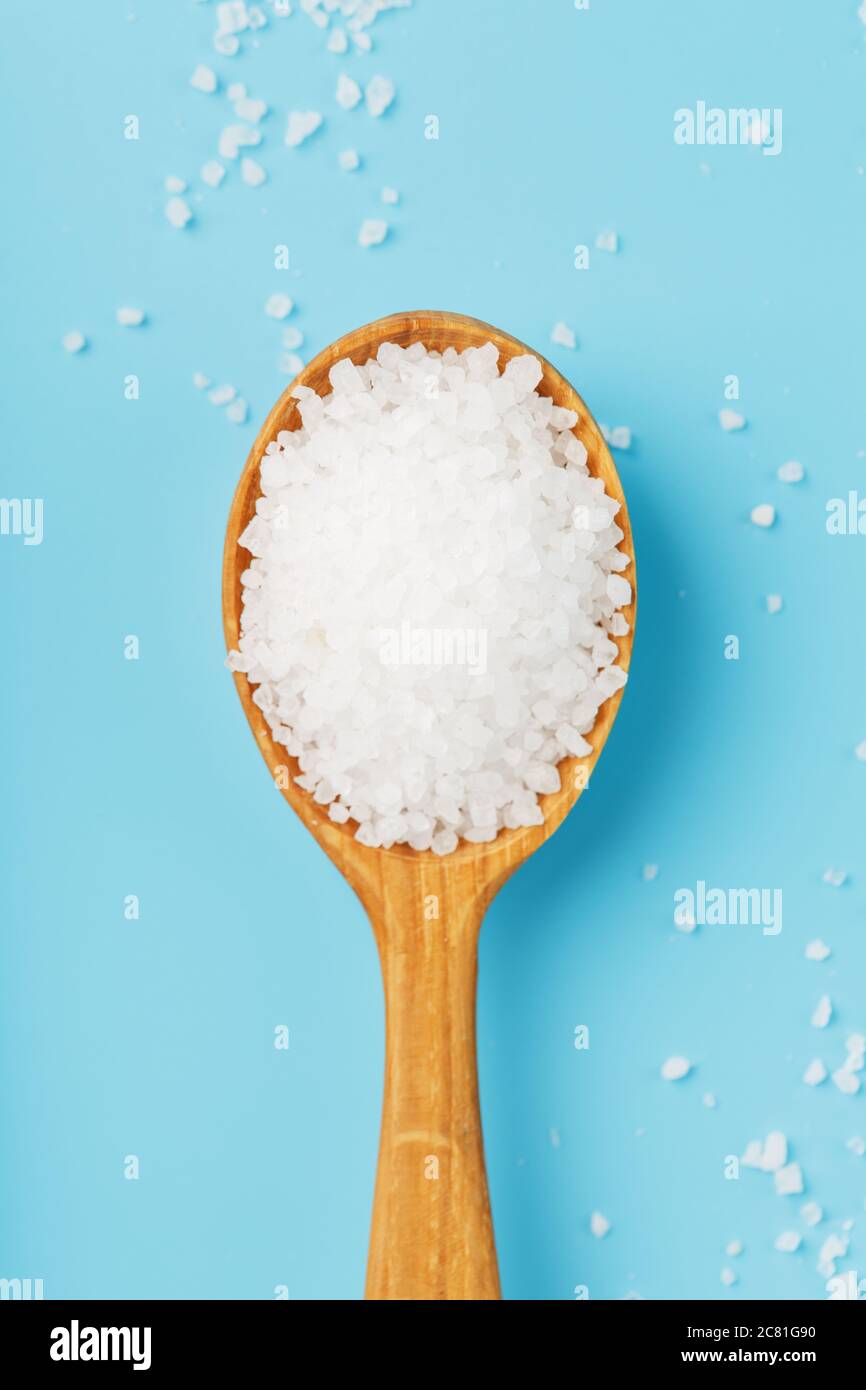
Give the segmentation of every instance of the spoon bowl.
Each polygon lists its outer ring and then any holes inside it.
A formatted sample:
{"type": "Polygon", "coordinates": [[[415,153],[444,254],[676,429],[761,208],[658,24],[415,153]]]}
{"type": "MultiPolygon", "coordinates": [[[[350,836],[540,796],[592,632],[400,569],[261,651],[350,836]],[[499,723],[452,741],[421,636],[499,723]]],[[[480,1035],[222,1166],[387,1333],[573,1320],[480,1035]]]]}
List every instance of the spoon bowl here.
{"type": "MultiPolygon", "coordinates": [[[[283,745],[276,743],[245,675],[236,672],[234,679],[247,719],[276,786],[357,893],[371,921],[379,953],[385,990],[386,1048],[383,1115],[365,1297],[389,1300],[475,1300],[501,1297],[484,1163],[475,1054],[475,1006],[478,932],[488,904],[517,867],[555,831],[585,788],[615,719],[622,690],[604,701],[589,735],[590,755],[560,761],[561,790],[539,797],[544,823],[500,832],[494,841],[476,844],[461,840],[453,853],[443,857],[405,845],[373,850],[355,840],[353,823],[338,824],[294,780],[300,769],[283,745]]],[[[240,577],[248,562],[237,541],[254,515],[259,492],[259,467],[266,447],[280,431],[298,429],[302,423],[293,390],[300,384],[327,395],[329,369],[344,357],[362,365],[387,341],[406,347],[417,341],[436,351],[495,343],[502,369],[511,358],[534,350],[482,321],[450,313],[419,311],[388,316],[347,334],[315,357],[281,396],[265,420],[248,457],[231,506],[225,540],[222,591],[224,631],[228,651],[238,648],[243,598],[240,577]]],[[[617,515],[633,598],[623,612],[630,630],[616,641],[619,667],[629,668],[635,616],[635,574],[633,542],[624,495],[604,437],[576,390],[539,353],[543,372],[536,391],[579,415],[573,433],[586,446],[589,471],[621,505],[617,515]]]]}

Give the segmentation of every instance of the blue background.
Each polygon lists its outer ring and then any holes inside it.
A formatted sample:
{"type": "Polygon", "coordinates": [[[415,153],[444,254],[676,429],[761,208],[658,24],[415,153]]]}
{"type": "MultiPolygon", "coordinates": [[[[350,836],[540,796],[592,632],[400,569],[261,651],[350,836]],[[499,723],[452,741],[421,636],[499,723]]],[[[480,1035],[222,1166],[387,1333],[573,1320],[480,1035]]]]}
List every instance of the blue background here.
{"type": "Polygon", "coordinates": [[[562,829],[498,896],[481,936],[479,1051],[488,1166],[505,1296],[569,1300],[580,1283],[596,1298],[826,1297],[817,1247],[848,1218],[856,1222],[844,1268],[866,1272],[866,1162],[845,1147],[866,1129],[865,1099],[800,1081],[812,1056],[838,1067],[848,1031],[866,1028],[866,765],[852,751],[865,736],[863,599],[865,537],[827,535],[825,502],[864,485],[864,31],[853,0],[794,6],[787,0],[597,0],[583,13],[569,0],[423,0],[376,22],[373,53],[336,57],[297,5],[229,60],[213,53],[214,6],[178,0],[51,6],[8,0],[4,8],[7,212],[0,225],[7,402],[3,495],[44,498],[44,544],[0,537],[6,607],[4,901],[0,990],[0,1276],[44,1278],[46,1297],[270,1298],[281,1283],[295,1299],[361,1296],[383,1079],[382,997],[373,939],[357,901],[271,786],[223,664],[219,595],[221,544],[230,498],[256,426],[281,390],[280,327],[262,313],[270,292],[292,294],[307,357],[350,328],[398,308],[450,308],[488,319],[552,356],[604,422],[633,427],[633,449],[616,454],[637,538],[640,608],[632,680],[593,784],[562,829]],[[674,145],[673,111],[697,102],[783,108],[783,153],[674,145]],[[783,889],[784,931],[672,927],[673,892],[702,878],[712,885],[783,889]],[[235,166],[216,192],[197,177],[232,114],[224,86],[236,80],[272,105],[256,157],[270,173],[263,189],[244,187],[235,166]],[[779,1198],[765,1173],[724,1179],[724,1157],[780,1127],[807,1176],[804,1197],[779,1198]],[[338,72],[393,77],[398,100],[382,120],[338,108],[333,95],[338,72]],[[236,385],[252,412],[239,428],[192,386],[193,370],[236,385]],[[188,178],[195,223],[180,233],[165,221],[163,179],[188,178]],[[297,151],[281,141],[288,108],[321,109],[326,126],[297,151]],[[611,226],[621,234],[619,255],[592,250],[589,271],[573,269],[573,247],[611,226]],[[393,229],[382,247],[357,247],[360,220],[384,214],[393,229]],[[206,97],[187,84],[198,61],[220,73],[222,92],[206,97]],[[685,1082],[663,1083],[658,1067],[673,1052],[695,1063],[685,1082]],[[750,507],[769,500],[780,514],[771,532],[749,525],[750,507]],[[716,413],[729,403],[748,417],[746,431],[724,434],[716,413]],[[825,990],[837,1012],[824,1034],[808,1021],[825,990]],[[775,469],[790,457],[805,464],[806,481],[786,488],[775,469]],[[823,965],[804,959],[804,944],[820,934],[834,951],[823,965]],[[59,345],[71,327],[88,334],[89,350],[72,358],[59,345]],[[145,328],[118,328],[117,306],[145,307],[145,328]],[[577,330],[576,351],[549,344],[558,318],[577,330]],[[772,1249],[783,1229],[806,1232],[796,1255],[772,1249]],[[826,1220],[809,1232],[797,1210],[812,1197],[826,1220]],[[341,174],[336,153],[357,147],[364,168],[341,174]],[[596,1208],[613,1223],[603,1241],[588,1232],[596,1208]],[[291,270],[274,271],[273,246],[290,245],[291,270]],[[829,864],[849,871],[842,889],[821,882],[829,864]],[[740,376],[740,403],[723,400],[723,379],[740,376]],[[140,921],[124,920],[124,896],[140,895],[140,921]],[[123,1179],[124,1155],[140,1156],[140,1180],[123,1179]],[[140,376],[140,400],[123,399],[126,374],[140,376]],[[140,661],[124,660],[125,635],[140,637],[140,661]],[[590,1050],[574,1050],[575,1025],[590,1026],[590,1050]],[[140,140],[122,138],[128,113],[140,116],[140,140]],[[423,139],[426,115],[439,115],[440,140],[423,139]],[[278,1024],[291,1029],[288,1053],[272,1046],[278,1024]],[[383,184],[400,189],[398,208],[380,205],[383,184]],[[765,594],[783,594],[784,611],[768,616],[765,594]],[[723,659],[729,634],[740,638],[740,660],[723,659]]]}

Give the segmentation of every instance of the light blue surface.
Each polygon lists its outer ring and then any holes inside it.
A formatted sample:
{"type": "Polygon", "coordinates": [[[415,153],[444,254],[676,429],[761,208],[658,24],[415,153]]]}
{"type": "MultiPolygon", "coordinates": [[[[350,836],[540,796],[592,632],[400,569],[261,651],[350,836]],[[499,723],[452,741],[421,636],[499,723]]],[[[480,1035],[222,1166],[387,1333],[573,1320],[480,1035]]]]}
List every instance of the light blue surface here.
{"type": "Polygon", "coordinates": [[[482,934],[478,1035],[488,1163],[504,1290],[509,1299],[569,1299],[582,1283],[594,1298],[826,1297],[816,1265],[822,1239],[853,1218],[848,1268],[866,1273],[866,1162],[845,1147],[866,1129],[865,1099],[800,1081],[812,1056],[838,1067],[848,1032],[866,1029],[866,765],[852,751],[865,736],[863,598],[866,538],[826,535],[825,501],[864,488],[864,31],[853,0],[794,6],[787,0],[621,0],[578,12],[570,0],[422,0],[375,25],[373,54],[336,58],[304,14],[272,22],[235,60],[213,54],[214,5],[158,0],[45,7],[12,0],[4,8],[7,214],[0,225],[6,339],[3,495],[45,499],[44,544],[0,536],[6,612],[4,900],[0,978],[0,1276],[43,1277],[46,1296],[270,1298],[279,1283],[297,1300],[361,1295],[378,1132],[383,1038],[381,992],[372,936],[354,897],[270,785],[222,661],[218,568],[228,503],[256,426],[286,382],[277,369],[280,329],[261,309],[272,290],[293,294],[306,357],[355,325],[403,307],[448,307],[490,320],[549,354],[606,423],[632,425],[636,444],[617,456],[638,543],[640,610],[632,680],[592,786],[564,827],[500,894],[482,934]],[[272,103],[257,157],[271,176],[262,190],[242,186],[236,167],[215,193],[197,179],[231,107],[187,85],[197,61],[272,103]],[[784,890],[784,931],[702,927],[689,937],[672,928],[673,892],[696,883],[784,890]],[[672,112],[697,102],[783,108],[783,152],[675,146],[672,112]],[[760,1172],[725,1181],[724,1157],[779,1127],[806,1173],[806,1196],[781,1198],[760,1172]],[[334,103],[338,71],[393,76],[399,98],[381,122],[334,103]],[[252,405],[249,424],[235,427],[191,385],[194,369],[235,385],[252,405]],[[162,216],[166,174],[190,179],[196,223],[179,233],[162,216]],[[321,108],[327,126],[298,151],[281,143],[288,108],[321,108]],[[725,435],[717,422],[726,374],[739,374],[747,430],[725,435]],[[572,248],[613,226],[622,248],[575,272],[572,248]],[[394,229],[386,245],[365,252],[354,243],[361,218],[385,214],[394,229]],[[663,1083],[659,1065],[679,1052],[695,1064],[685,1082],[663,1083]],[[148,310],[143,330],[119,329],[113,314],[125,302],[148,310]],[[790,457],[804,462],[806,481],[786,488],[774,473],[790,457]],[[808,1022],[825,990],[837,1012],[824,1034],[808,1022]],[[91,341],[79,358],[60,350],[61,334],[78,326],[91,341]],[[810,1232],[797,1214],[807,1197],[825,1207],[826,1221],[810,1232]],[[549,344],[558,318],[576,328],[577,351],[549,344]],[[834,951],[823,965],[804,959],[805,943],[821,935],[834,951]],[[779,508],[769,533],[748,524],[753,504],[779,508]],[[806,1231],[797,1255],[772,1249],[783,1229],[806,1231]],[[356,145],[365,167],[342,175],[336,153],[356,145]],[[603,1241],[587,1229],[596,1208],[613,1223],[603,1241]],[[277,242],[291,246],[291,271],[272,270],[277,242]],[[141,921],[124,921],[123,898],[140,895],[141,921]],[[849,871],[843,888],[821,882],[829,864],[849,871]],[[121,138],[128,113],[141,117],[140,141],[121,138]],[[140,661],[123,660],[124,635],[140,637],[140,661]],[[400,189],[400,206],[382,210],[381,185],[400,189]],[[124,400],[126,374],[140,376],[141,400],[124,400]],[[123,1179],[126,1154],[140,1156],[140,1180],[123,1179]],[[271,1045],[277,1024],[291,1029],[287,1054],[271,1045]],[[590,1050],[574,1050],[575,1025],[590,1026],[590,1050]],[[422,138],[426,115],[440,117],[439,142],[422,138]],[[739,636],[740,660],[723,659],[725,635],[739,636]],[[784,595],[781,614],[765,612],[766,593],[784,595]],[[737,1236],[747,1251],[730,1261],[723,1246],[737,1236]]]}

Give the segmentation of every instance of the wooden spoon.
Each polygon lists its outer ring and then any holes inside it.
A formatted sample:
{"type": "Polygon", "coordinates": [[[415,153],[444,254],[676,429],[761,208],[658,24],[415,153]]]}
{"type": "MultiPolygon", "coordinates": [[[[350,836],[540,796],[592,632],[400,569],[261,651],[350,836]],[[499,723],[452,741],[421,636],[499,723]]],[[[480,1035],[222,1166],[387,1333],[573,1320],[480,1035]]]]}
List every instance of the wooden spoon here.
{"type": "MultiPolygon", "coordinates": [[[[274,739],[244,674],[233,676],[246,715],[276,785],[360,898],[373,926],[384,980],[386,1031],[384,1103],[365,1297],[380,1300],[493,1300],[501,1297],[484,1162],[475,1049],[475,1011],[478,932],[489,902],[515,869],[554,832],[578,798],[611,730],[622,691],[603,703],[589,738],[592,754],[560,763],[561,790],[541,798],[544,822],[539,826],[503,831],[491,843],[460,843],[454,853],[442,858],[404,846],[374,850],[356,842],[353,823],[339,825],[294,782],[299,765],[274,739]]],[[[416,312],[382,318],[339,339],[310,362],[269,412],[249,455],[234,497],[226,531],[222,593],[225,638],[229,651],[238,648],[242,602],[240,576],[249,560],[237,541],[254,514],[259,491],[259,467],[266,445],[282,430],[295,430],[302,423],[292,391],[300,383],[323,395],[329,392],[328,371],[340,358],[365,363],[385,340],[404,346],[420,341],[429,349],[464,348],[492,341],[500,351],[500,365],[532,349],[490,325],[454,313],[416,312]]],[[[589,469],[621,505],[617,520],[631,564],[624,573],[635,587],[633,542],[623,493],[611,456],[599,429],[576,390],[537,353],[544,369],[538,392],[579,413],[574,432],[587,448],[589,469]]],[[[635,609],[634,600],[624,611],[631,630],[618,640],[619,666],[629,667],[635,609]]]]}

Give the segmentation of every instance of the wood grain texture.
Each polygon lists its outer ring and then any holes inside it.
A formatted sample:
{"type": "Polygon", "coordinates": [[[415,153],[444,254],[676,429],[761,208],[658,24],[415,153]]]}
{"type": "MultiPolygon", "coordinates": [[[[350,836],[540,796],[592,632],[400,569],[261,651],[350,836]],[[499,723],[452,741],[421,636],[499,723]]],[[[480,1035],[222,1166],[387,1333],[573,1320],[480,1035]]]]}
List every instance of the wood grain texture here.
{"type": "MultiPolygon", "coordinates": [[[[476,1300],[500,1298],[480,1125],[475,1048],[475,996],[478,932],[488,903],[514,870],[556,830],[583,790],[615,720],[622,691],[606,700],[588,737],[593,752],[583,759],[568,758],[560,764],[561,790],[541,798],[543,825],[503,831],[491,844],[461,844],[445,859],[401,845],[388,850],[369,849],[354,840],[354,824],[337,825],[294,781],[299,766],[272,737],[244,674],[233,675],[245,713],[268,768],[286,799],[360,897],[375,932],[385,988],[386,1042],[384,1107],[366,1286],[366,1298],[394,1300],[476,1300]]],[[[429,349],[477,347],[491,340],[500,351],[500,365],[531,348],[488,324],[456,314],[423,311],[391,315],[346,335],[314,358],[281,396],[263,424],[247,460],[230,511],[225,540],[222,594],[226,649],[238,647],[242,605],[240,575],[249,562],[237,539],[253,516],[259,492],[259,466],[266,446],[281,430],[297,429],[302,423],[292,391],[299,383],[326,395],[330,367],[344,356],[363,364],[385,340],[404,346],[420,341],[429,349]]],[[[579,414],[574,433],[587,447],[589,469],[622,506],[617,518],[631,563],[623,573],[636,593],[633,540],[624,496],[607,444],[577,391],[537,352],[544,372],[537,391],[579,414]]],[[[629,668],[635,615],[635,597],[624,611],[631,631],[617,641],[620,666],[629,668]]]]}

